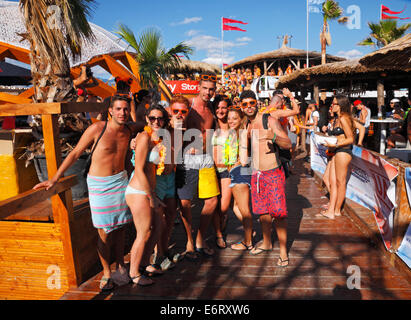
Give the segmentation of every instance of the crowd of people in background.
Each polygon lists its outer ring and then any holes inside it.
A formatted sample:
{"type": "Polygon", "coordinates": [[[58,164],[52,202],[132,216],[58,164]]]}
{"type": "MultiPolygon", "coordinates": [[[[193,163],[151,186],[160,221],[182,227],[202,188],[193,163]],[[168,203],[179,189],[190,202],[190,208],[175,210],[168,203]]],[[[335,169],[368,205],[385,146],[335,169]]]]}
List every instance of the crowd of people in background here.
{"type": "MultiPolygon", "coordinates": [[[[352,102],[347,96],[338,95],[327,101],[298,100],[289,89],[276,90],[267,104],[262,104],[248,86],[254,77],[260,74],[257,67],[253,74],[250,69],[234,71],[227,75],[239,91],[229,95],[223,88],[217,89],[217,75],[210,73],[200,74],[199,94],[190,100],[178,94],[168,102],[154,103],[152,90],[143,89],[135,93],[130,90],[131,79],[116,78],[117,94],[104,100],[108,107],[106,113],[87,115],[93,124],[88,127],[78,144],[62,164],[56,175],[49,180],[38,184],[35,188],[52,187],[88,146],[93,146],[90,167],[87,176],[90,206],[94,226],[98,229],[99,239],[97,247],[103,270],[100,289],[111,290],[115,283],[128,282],[143,286],[152,285],[154,276],[161,275],[183,259],[196,261],[201,257],[212,257],[216,252],[205,239],[210,226],[214,228],[216,248],[247,252],[254,256],[272,250],[271,232],[273,223],[279,239],[280,254],[276,263],[280,268],[290,265],[287,249],[287,209],[285,187],[287,177],[293,174],[297,159],[304,158],[308,161],[311,132],[336,137],[336,143],[327,143],[328,164],[323,179],[330,195],[328,204],[318,213],[318,217],[332,219],[340,216],[345,197],[346,180],[352,158],[353,145],[365,146],[372,131],[370,120],[372,111],[359,98],[352,102]],[[243,240],[229,245],[225,237],[230,208],[243,225],[243,240]],[[185,250],[179,253],[169,248],[178,212],[186,234],[185,250]],[[130,268],[126,268],[124,261],[124,226],[133,222],[137,232],[130,254],[130,268]],[[195,198],[203,201],[198,229],[193,229],[192,208],[195,198]],[[257,216],[262,229],[262,242],[254,243],[253,215],[257,216]],[[114,277],[110,267],[110,251],[114,246],[118,279],[114,277]]],[[[406,109],[401,109],[394,98],[391,105],[393,118],[404,119],[405,128],[409,122],[410,98],[406,109]]],[[[102,101],[96,97],[84,93],[88,81],[95,82],[89,77],[76,86],[82,101],[102,101]]],[[[396,128],[392,136],[404,134],[403,124],[400,129],[396,128]]]]}

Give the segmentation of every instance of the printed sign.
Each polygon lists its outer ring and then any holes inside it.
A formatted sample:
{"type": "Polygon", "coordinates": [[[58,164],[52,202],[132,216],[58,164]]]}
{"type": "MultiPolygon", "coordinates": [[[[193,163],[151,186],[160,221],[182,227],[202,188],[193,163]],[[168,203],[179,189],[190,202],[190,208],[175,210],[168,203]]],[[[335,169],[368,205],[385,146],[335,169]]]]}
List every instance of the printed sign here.
{"type": "Polygon", "coordinates": [[[165,82],[173,94],[198,94],[199,92],[199,81],[191,81],[175,80],[171,80],[169,81],[165,81],[165,82]]]}
{"type": "MultiPolygon", "coordinates": [[[[411,224],[410,224],[404,237],[396,253],[408,266],[410,269],[411,267],[411,224]]],[[[411,168],[405,168],[405,181],[408,199],[408,200],[411,207],[411,168]]]]}

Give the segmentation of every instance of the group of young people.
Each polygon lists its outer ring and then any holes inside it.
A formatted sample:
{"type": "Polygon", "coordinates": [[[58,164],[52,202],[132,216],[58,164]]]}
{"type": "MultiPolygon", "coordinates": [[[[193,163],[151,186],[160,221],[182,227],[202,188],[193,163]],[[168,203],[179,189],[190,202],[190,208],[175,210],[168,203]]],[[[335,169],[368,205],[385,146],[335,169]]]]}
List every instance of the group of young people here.
{"type": "MultiPolygon", "coordinates": [[[[242,92],[239,105],[234,105],[228,97],[215,94],[217,78],[214,74],[203,74],[200,79],[199,94],[190,100],[182,96],[173,96],[167,108],[160,105],[144,106],[144,112],[138,109],[137,121],[130,121],[130,98],[126,95],[113,95],[108,106],[109,120],[96,122],[89,126],[72,152],[67,156],[54,177],[33,187],[50,189],[88,147],[93,146],[91,163],[87,176],[90,207],[93,224],[98,232],[98,252],[103,268],[103,276],[100,282],[101,289],[110,291],[114,286],[110,265],[111,249],[115,250],[116,273],[128,281],[143,286],[154,284],[152,276],[161,274],[179,261],[179,256],[171,254],[168,250],[176,216],[178,210],[187,236],[185,250],[180,256],[195,260],[202,256],[211,256],[216,252],[206,243],[206,236],[210,226],[214,226],[217,247],[223,249],[229,247],[223,235],[227,222],[227,214],[230,207],[242,223],[244,231],[243,240],[230,246],[231,250],[246,251],[255,256],[273,249],[271,237],[273,221],[279,240],[280,253],[277,263],[281,268],[289,265],[287,246],[287,210],[285,188],[286,177],[279,151],[292,149],[292,144],[287,132],[288,118],[300,113],[298,103],[288,89],[275,93],[266,109],[259,111],[255,93],[247,89],[242,92]],[[137,233],[130,252],[130,264],[128,269],[124,263],[125,225],[133,222],[137,233]],[[203,200],[197,234],[193,234],[192,203],[196,197],[203,200]],[[261,226],[263,241],[257,245],[253,243],[253,215],[257,215],[261,226]],[[291,103],[291,108],[283,108],[285,96],[291,103]]],[[[345,102],[337,97],[334,104],[342,132],[336,133],[339,137],[334,166],[346,166],[352,142],[352,123],[345,115],[345,102]]],[[[336,213],[332,198],[329,208],[336,213]]]]}

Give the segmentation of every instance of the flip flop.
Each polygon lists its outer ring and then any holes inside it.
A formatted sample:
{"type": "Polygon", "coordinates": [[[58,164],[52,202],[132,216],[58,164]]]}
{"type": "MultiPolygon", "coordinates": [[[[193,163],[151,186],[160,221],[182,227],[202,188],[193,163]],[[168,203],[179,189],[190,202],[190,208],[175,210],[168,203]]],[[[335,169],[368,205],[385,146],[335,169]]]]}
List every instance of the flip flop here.
{"type": "Polygon", "coordinates": [[[197,252],[204,256],[209,257],[213,256],[215,252],[210,248],[196,248],[196,252],[197,252]]]}
{"type": "Polygon", "coordinates": [[[114,287],[114,283],[112,279],[107,277],[103,276],[100,281],[100,289],[103,291],[109,291],[113,289],[114,287]]]}
{"type": "Polygon", "coordinates": [[[321,208],[325,210],[327,210],[329,208],[329,204],[327,203],[328,204],[321,205],[321,208]]]}
{"type": "Polygon", "coordinates": [[[143,287],[148,286],[154,284],[154,281],[149,278],[143,274],[138,275],[140,276],[131,277],[130,275],[131,283],[136,284],[143,287]],[[140,281],[136,282],[133,280],[138,279],[143,280],[142,282],[140,281]],[[146,281],[148,282],[143,282],[146,281]]]}
{"type": "Polygon", "coordinates": [[[235,244],[240,244],[242,245],[242,249],[237,249],[233,248],[233,246],[232,244],[230,248],[233,250],[238,251],[248,251],[253,249],[253,245],[250,245],[248,246],[242,241],[235,244]]]}
{"type": "Polygon", "coordinates": [[[270,248],[272,249],[264,249],[260,247],[256,247],[258,248],[253,248],[255,249],[254,252],[252,251],[249,252],[250,255],[257,255],[262,253],[271,251],[274,249],[270,248]]]}
{"type": "Polygon", "coordinates": [[[322,211],[318,214],[316,214],[316,217],[324,217],[328,219],[332,220],[336,219],[334,218],[336,217],[332,218],[324,214],[325,212],[326,211],[322,211]]]}
{"type": "Polygon", "coordinates": [[[159,276],[164,274],[164,272],[162,270],[160,265],[158,264],[152,264],[148,266],[144,269],[144,272],[150,277],[155,276],[159,276]],[[151,267],[155,270],[150,271],[146,269],[150,267],[151,267]]]}
{"type": "Polygon", "coordinates": [[[216,237],[216,246],[220,249],[226,249],[227,247],[226,241],[225,241],[223,237],[216,237]],[[224,244],[225,245],[220,245],[219,242],[220,239],[224,244]]]}
{"type": "Polygon", "coordinates": [[[288,267],[289,263],[289,258],[283,260],[280,256],[279,259],[277,263],[277,267],[278,266],[283,268],[288,267]],[[285,265],[283,265],[283,263],[288,263],[285,265]]]}
{"type": "Polygon", "coordinates": [[[191,261],[197,261],[199,257],[199,254],[197,252],[191,251],[185,251],[187,252],[183,252],[182,255],[185,259],[186,258],[191,261]]]}

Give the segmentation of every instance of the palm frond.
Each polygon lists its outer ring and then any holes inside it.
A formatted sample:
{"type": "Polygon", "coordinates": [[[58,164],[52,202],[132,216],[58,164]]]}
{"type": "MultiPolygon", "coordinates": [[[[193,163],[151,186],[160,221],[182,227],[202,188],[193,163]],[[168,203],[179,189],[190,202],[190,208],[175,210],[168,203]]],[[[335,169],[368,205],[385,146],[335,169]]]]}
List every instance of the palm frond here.
{"type": "Polygon", "coordinates": [[[139,73],[143,86],[154,86],[158,85],[158,77],[167,74],[177,66],[180,61],[179,55],[184,55],[187,59],[193,51],[193,49],[182,42],[168,50],[163,47],[161,33],[158,29],[151,28],[144,30],[137,39],[131,29],[124,25],[120,25],[119,29],[116,33],[131,46],[136,50],[137,54],[135,58],[139,65],[139,73]]]}
{"type": "Polygon", "coordinates": [[[132,30],[127,26],[123,24],[121,24],[118,26],[118,30],[114,32],[114,33],[118,35],[133,48],[136,52],[140,52],[139,44],[138,43],[132,30]]]}
{"type": "Polygon", "coordinates": [[[322,13],[325,21],[326,20],[331,20],[338,19],[343,13],[343,9],[340,7],[338,1],[328,0],[324,2],[322,6],[322,13]]]}

